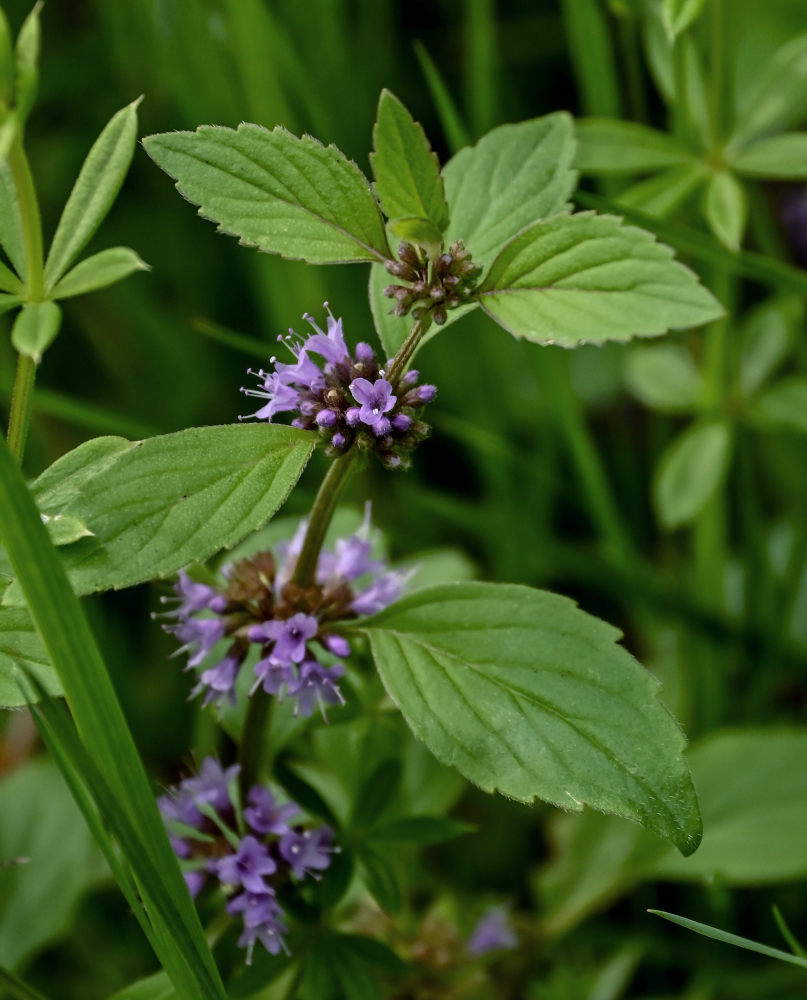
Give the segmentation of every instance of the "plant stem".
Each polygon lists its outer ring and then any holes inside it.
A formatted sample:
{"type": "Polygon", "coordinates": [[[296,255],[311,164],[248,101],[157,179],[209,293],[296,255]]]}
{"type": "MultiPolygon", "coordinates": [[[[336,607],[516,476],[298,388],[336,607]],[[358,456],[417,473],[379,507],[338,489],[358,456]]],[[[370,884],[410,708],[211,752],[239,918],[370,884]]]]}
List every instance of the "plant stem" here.
{"type": "Polygon", "coordinates": [[[396,354],[384,376],[394,387],[404,372],[422,338],[428,330],[431,324],[431,317],[427,314],[417,321],[396,354]]]}
{"type": "MultiPolygon", "coordinates": [[[[39,208],[32,176],[22,144],[22,138],[18,132],[9,150],[8,157],[20,210],[25,257],[25,272],[26,298],[28,302],[40,302],[45,296],[41,223],[39,208]]],[[[22,354],[19,356],[12,397],[7,439],[11,453],[18,464],[22,463],[30,419],[32,395],[36,369],[35,360],[22,354]]]]}
{"type": "Polygon", "coordinates": [[[20,354],[18,358],[17,369],[12,396],[7,439],[10,451],[16,462],[21,466],[30,420],[30,405],[36,370],[36,364],[31,357],[20,354]]]}
{"type": "Polygon", "coordinates": [[[245,804],[249,790],[256,781],[261,755],[261,746],[276,699],[259,688],[248,700],[242,736],[239,748],[239,760],[241,767],[239,782],[242,804],[245,804]]]}
{"type": "Polygon", "coordinates": [[[314,501],[300,555],[297,561],[292,582],[303,588],[311,586],[314,581],[317,560],[340,493],[354,462],[356,451],[352,449],[332,462],[314,501]]]}

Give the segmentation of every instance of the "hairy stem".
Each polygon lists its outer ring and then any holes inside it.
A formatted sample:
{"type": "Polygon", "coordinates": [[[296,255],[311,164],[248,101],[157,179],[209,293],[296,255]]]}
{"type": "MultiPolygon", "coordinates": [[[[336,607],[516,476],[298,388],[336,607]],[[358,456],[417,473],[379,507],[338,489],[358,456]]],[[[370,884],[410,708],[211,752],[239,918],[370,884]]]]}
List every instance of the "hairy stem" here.
{"type": "Polygon", "coordinates": [[[242,804],[246,804],[246,798],[250,789],[256,782],[261,756],[261,747],[274,705],[276,699],[259,688],[248,701],[243,731],[239,749],[239,762],[241,766],[239,777],[239,786],[241,794],[242,804]]]}
{"type": "Polygon", "coordinates": [[[422,338],[428,330],[431,324],[431,317],[427,314],[417,321],[396,354],[384,376],[394,387],[404,373],[414,353],[422,338]]]}
{"type": "Polygon", "coordinates": [[[297,561],[292,582],[303,588],[311,586],[314,580],[317,561],[341,491],[353,465],[357,453],[352,449],[332,462],[314,501],[300,555],[297,561]]]}

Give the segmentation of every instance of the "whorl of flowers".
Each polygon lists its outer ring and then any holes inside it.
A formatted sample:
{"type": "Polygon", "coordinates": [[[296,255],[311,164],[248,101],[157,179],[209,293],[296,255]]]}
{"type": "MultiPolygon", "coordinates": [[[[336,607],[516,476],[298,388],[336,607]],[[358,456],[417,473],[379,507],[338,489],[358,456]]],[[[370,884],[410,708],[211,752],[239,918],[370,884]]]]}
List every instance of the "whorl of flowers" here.
{"type": "Polygon", "coordinates": [[[360,341],[352,355],[345,342],[341,319],[337,319],[328,311],[327,332],[323,331],[309,314],[304,316],[315,332],[303,338],[290,329],[288,336],[278,338],[290,351],[294,363],[284,363],[274,356],[270,360],[272,370],[249,370],[260,382],[260,388],[241,388],[244,395],[265,399],[267,403],[250,416],[270,421],[280,412],[293,412],[292,426],[316,431],[327,443],[327,452],[332,456],[343,453],[353,446],[376,453],[388,468],[404,468],[409,464],[408,453],[430,434],[430,426],[418,418],[419,411],[436,397],[435,386],[418,384],[419,373],[411,369],[393,382],[388,381],[372,347],[360,341]]]}
{"type": "Polygon", "coordinates": [[[295,802],[279,803],[269,786],[253,785],[247,793],[247,804],[240,816],[231,790],[241,768],[237,765],[224,769],[213,757],[203,759],[199,774],[182,781],[157,800],[175,853],[180,860],[186,883],[192,896],[196,897],[209,882],[217,881],[228,897],[227,910],[229,914],[242,916],[243,930],[237,944],[247,950],[246,962],[250,965],[255,944],[259,941],[273,956],[288,949],[283,938],[288,930],[277,894],[278,887],[310,876],[316,879],[331,863],[333,831],[328,826],[310,827],[290,822],[301,810],[295,802]]]}
{"type": "Polygon", "coordinates": [[[335,549],[320,552],[313,586],[303,588],[294,583],[293,574],[305,535],[306,521],[302,522],[292,541],[276,546],[278,561],[269,550],[222,568],[222,583],[213,585],[197,581],[181,572],[174,588],[179,605],[167,614],[176,622],[162,626],[182,643],[179,652],[188,652],[188,669],[201,667],[219,640],[231,641],[224,657],[202,671],[192,694],[204,693],[204,705],[226,698],[234,702],[236,680],[252,646],[260,648],[251,693],[262,687],[266,693],[295,700],[295,714],[310,716],[315,708],[345,703],[336,681],[344,674],[344,665],[338,661],[327,667],[320,662],[314,643],[339,659],[350,655],[350,643],[333,629],[333,623],[380,611],[399,597],[410,571],[386,569],[384,562],[371,559],[369,505],[362,526],[354,535],[336,541],[335,549]]]}

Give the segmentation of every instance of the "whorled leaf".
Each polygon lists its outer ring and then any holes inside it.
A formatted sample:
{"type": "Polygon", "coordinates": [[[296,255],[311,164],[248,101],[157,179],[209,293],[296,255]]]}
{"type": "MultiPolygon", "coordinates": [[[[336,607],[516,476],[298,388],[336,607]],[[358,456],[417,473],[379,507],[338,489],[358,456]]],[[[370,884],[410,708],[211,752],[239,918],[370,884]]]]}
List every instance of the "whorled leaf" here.
{"type": "Polygon", "coordinates": [[[255,124],[241,124],[236,130],[217,126],[201,126],[194,132],[177,132],[151,135],[143,140],[147,153],[176,181],[179,192],[198,207],[200,215],[217,223],[220,230],[238,237],[242,243],[270,252],[316,264],[361,261],[382,261],[390,257],[382,217],[368,182],[357,166],[333,146],[325,146],[309,136],[298,138],[279,126],[271,131],[255,124]]]}
{"type": "MultiPolygon", "coordinates": [[[[95,536],[81,539],[60,551],[72,583],[78,593],[124,587],[174,573],[191,562],[204,560],[223,548],[229,548],[251,531],[259,529],[281,506],[305,466],[315,443],[315,435],[284,426],[255,424],[194,428],[137,442],[116,438],[95,439],[61,458],[32,487],[43,514],[62,514],[80,519],[95,536]]],[[[20,601],[16,583],[5,593],[4,602],[20,601]]]]}
{"type": "Polygon", "coordinates": [[[140,270],[149,270],[148,266],[133,249],[121,246],[107,249],[91,256],[80,262],[67,273],[54,287],[52,292],[53,298],[60,299],[85,294],[117,282],[140,270]]]}
{"type": "Polygon", "coordinates": [[[678,528],[693,520],[712,497],[725,477],[729,462],[732,439],[730,425],[724,420],[716,420],[694,425],[678,437],[663,454],[656,471],[653,486],[653,497],[660,521],[668,529],[678,528]]]}
{"type": "Polygon", "coordinates": [[[671,136],[635,122],[596,118],[583,118],[576,121],[578,148],[575,164],[583,173],[610,174],[635,173],[688,164],[693,160],[693,153],[671,136]]]}
{"type": "Polygon", "coordinates": [[[516,124],[503,125],[492,130],[474,146],[461,150],[442,169],[451,218],[447,242],[462,239],[477,263],[489,265],[508,240],[530,223],[569,210],[568,201],[576,185],[577,173],[573,168],[575,145],[573,120],[568,114],[560,112],[516,124]]]}
{"type": "Polygon", "coordinates": [[[673,251],[644,230],[622,225],[622,219],[586,212],[535,223],[510,240],[494,262],[479,291],[479,304],[493,319],[516,336],[570,347],[582,342],[625,341],[634,336],[656,336],[670,329],[701,325],[722,316],[722,307],[692,271],[673,259],[673,251]]]}
{"type": "Polygon", "coordinates": [[[45,264],[45,278],[48,291],[52,289],[104,220],[118,194],[134,154],[137,132],[137,99],[113,115],[88,153],[60,218],[45,264]]]}
{"type": "Polygon", "coordinates": [[[659,685],[618,643],[619,631],[579,610],[573,602],[560,596],[515,585],[466,583],[423,589],[357,626],[368,636],[376,666],[389,693],[415,733],[442,762],[455,767],[486,791],[496,791],[528,803],[537,797],[575,812],[585,805],[636,820],[673,843],[686,855],[695,850],[700,839],[700,817],[689,771],[681,755],[685,741],[677,723],[658,699],[659,685]]]}

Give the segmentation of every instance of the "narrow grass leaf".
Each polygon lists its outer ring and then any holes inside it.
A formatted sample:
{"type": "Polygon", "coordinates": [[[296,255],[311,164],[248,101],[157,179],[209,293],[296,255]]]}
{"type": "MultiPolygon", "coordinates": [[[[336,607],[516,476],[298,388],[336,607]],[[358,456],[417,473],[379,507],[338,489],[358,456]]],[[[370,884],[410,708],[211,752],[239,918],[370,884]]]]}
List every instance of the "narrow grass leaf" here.
{"type": "Polygon", "coordinates": [[[45,264],[46,289],[51,290],[102,223],[118,194],[133,157],[137,133],[137,112],[138,99],[117,112],[110,120],[92,147],[83,165],[60,218],[45,264]]]}
{"type": "Polygon", "coordinates": [[[134,869],[152,922],[167,927],[161,958],[184,1000],[224,1000],[225,994],[202,929],[170,845],[147,778],[102,659],[35,504],[4,441],[0,443],[0,542],[5,548],[49,657],[58,671],[82,744],[106,785],[114,790],[112,815],[105,814],[119,838],[131,830],[131,842],[122,847],[134,869]],[[141,854],[133,849],[142,844],[141,854]]]}
{"type": "Polygon", "coordinates": [[[125,247],[115,247],[100,252],[82,261],[70,270],[54,287],[51,294],[56,300],[88,293],[117,282],[138,271],[149,269],[148,265],[132,249],[125,247]]]}
{"type": "Polygon", "coordinates": [[[175,181],[180,194],[199,207],[199,214],[217,223],[219,230],[238,237],[243,244],[286,257],[320,264],[359,261],[382,261],[390,257],[382,218],[368,182],[357,166],[333,146],[325,146],[309,136],[298,138],[279,126],[271,131],[253,124],[241,124],[237,130],[215,126],[202,126],[194,132],[178,132],[152,135],[143,140],[147,152],[175,181]]]}
{"type": "Polygon", "coordinates": [[[374,152],[369,155],[375,180],[375,191],[388,218],[420,217],[430,220],[440,234],[444,231],[448,223],[448,209],[445,199],[439,163],[420,124],[415,121],[400,100],[388,90],[383,89],[379,100],[376,123],[373,130],[374,152]]]}
{"type": "Polygon", "coordinates": [[[649,909],[648,912],[711,939],[766,956],[807,969],[807,959],[765,945],[747,938],[741,937],[691,919],[656,909],[649,909]]]}
{"type": "Polygon", "coordinates": [[[8,970],[0,967],[0,986],[12,1000],[47,1000],[44,995],[29,986],[8,970]]]}
{"type": "Polygon", "coordinates": [[[535,223],[514,237],[496,258],[479,291],[479,301],[485,311],[513,335],[540,342],[573,346],[583,342],[625,341],[634,336],[656,336],[670,329],[700,325],[723,315],[722,307],[692,271],[673,259],[673,251],[642,230],[626,226],[616,217],[582,213],[535,223]]]}
{"type": "Polygon", "coordinates": [[[453,153],[470,144],[470,136],[456,105],[434,61],[425,47],[419,40],[415,40],[413,46],[441,124],[448,148],[453,153]]]}
{"type": "Polygon", "coordinates": [[[688,768],[681,755],[685,741],[674,719],[658,699],[659,683],[617,643],[619,631],[579,610],[573,602],[557,595],[513,585],[465,583],[421,590],[361,624],[385,687],[412,729],[440,761],[455,767],[487,792],[498,791],[526,803],[538,798],[577,812],[585,805],[638,821],[689,854],[700,842],[700,817],[688,768]]]}
{"type": "Polygon", "coordinates": [[[535,220],[553,216],[568,209],[568,201],[575,187],[577,174],[573,167],[575,148],[573,120],[567,113],[560,112],[516,124],[503,125],[486,134],[475,146],[461,150],[444,166],[443,175],[451,219],[447,241],[462,239],[477,263],[489,264],[511,237],[535,220]]]}

